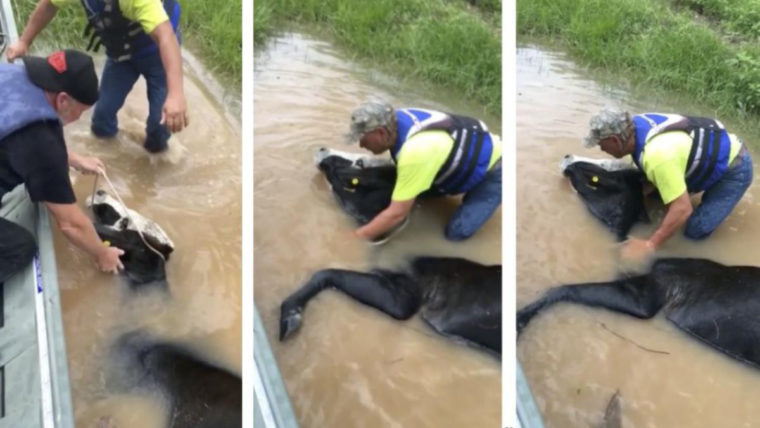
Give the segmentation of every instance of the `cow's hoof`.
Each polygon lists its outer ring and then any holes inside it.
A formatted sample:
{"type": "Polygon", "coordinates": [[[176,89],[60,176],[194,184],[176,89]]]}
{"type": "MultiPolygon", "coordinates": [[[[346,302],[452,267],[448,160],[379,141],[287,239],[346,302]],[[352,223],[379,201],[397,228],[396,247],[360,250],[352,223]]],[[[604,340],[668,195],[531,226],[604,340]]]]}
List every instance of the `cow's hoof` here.
{"type": "Polygon", "coordinates": [[[288,338],[300,328],[302,321],[302,308],[293,308],[287,309],[283,307],[281,310],[280,329],[279,341],[283,341],[288,338]]]}
{"type": "Polygon", "coordinates": [[[517,312],[516,325],[517,332],[518,338],[523,330],[527,325],[530,321],[534,313],[526,310],[522,310],[517,312]]]}

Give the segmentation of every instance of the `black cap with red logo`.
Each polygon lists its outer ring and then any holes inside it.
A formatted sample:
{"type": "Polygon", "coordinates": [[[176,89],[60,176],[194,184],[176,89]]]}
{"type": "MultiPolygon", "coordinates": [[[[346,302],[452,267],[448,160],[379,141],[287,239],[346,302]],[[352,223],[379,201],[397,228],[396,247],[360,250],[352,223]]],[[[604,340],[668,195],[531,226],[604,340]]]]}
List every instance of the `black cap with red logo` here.
{"type": "Polygon", "coordinates": [[[87,105],[94,105],[98,98],[98,78],[96,74],[92,58],[87,54],[74,50],[66,50],[53,53],[46,58],[31,56],[22,57],[29,78],[35,85],[49,92],[65,92],[78,101],[87,105]]]}

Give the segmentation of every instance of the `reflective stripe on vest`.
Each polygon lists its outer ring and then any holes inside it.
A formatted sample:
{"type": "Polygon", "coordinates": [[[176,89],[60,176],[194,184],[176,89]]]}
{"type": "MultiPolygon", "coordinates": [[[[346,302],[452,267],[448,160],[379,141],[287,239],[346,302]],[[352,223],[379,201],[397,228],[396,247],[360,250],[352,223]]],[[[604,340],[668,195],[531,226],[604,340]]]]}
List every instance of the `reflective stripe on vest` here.
{"type": "Polygon", "coordinates": [[[730,138],[722,123],[714,119],[709,118],[653,113],[647,113],[633,116],[635,131],[635,148],[633,156],[636,165],[643,171],[642,159],[646,144],[654,137],[663,133],[673,131],[684,131],[693,139],[686,167],[685,176],[688,192],[693,193],[702,191],[710,187],[720,179],[728,168],[728,160],[730,153],[730,138]]]}
{"type": "Polygon", "coordinates": [[[10,64],[0,64],[0,114],[0,140],[32,123],[45,120],[58,121],[59,117],[48,101],[43,90],[31,83],[23,66],[10,64]]]}
{"type": "MultiPolygon", "coordinates": [[[[97,51],[101,44],[105,46],[107,56],[117,62],[123,61],[157,52],[158,48],[149,35],[145,33],[139,23],[128,19],[122,14],[119,4],[119,0],[80,0],[86,12],[88,22],[84,36],[90,38],[87,50],[97,51]]],[[[179,21],[181,12],[179,3],[175,0],[163,0],[162,3],[177,37],[180,42],[179,21]]]]}
{"type": "Polygon", "coordinates": [[[446,160],[439,170],[433,182],[433,189],[440,193],[449,194],[465,193],[482,181],[488,171],[493,148],[492,138],[486,126],[483,122],[468,117],[449,114],[431,110],[409,108],[396,110],[397,122],[397,140],[390,153],[395,161],[404,143],[417,133],[427,130],[443,130],[449,133],[454,140],[454,144],[446,160]]]}

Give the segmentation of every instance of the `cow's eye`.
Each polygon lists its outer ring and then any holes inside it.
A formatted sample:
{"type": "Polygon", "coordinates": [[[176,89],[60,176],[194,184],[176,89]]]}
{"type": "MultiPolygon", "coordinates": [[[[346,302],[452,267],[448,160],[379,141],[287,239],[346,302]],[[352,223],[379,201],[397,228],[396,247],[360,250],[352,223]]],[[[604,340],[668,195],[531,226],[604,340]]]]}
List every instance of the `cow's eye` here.
{"type": "Polygon", "coordinates": [[[359,168],[364,168],[364,164],[363,159],[358,159],[356,162],[356,166],[359,168]]]}

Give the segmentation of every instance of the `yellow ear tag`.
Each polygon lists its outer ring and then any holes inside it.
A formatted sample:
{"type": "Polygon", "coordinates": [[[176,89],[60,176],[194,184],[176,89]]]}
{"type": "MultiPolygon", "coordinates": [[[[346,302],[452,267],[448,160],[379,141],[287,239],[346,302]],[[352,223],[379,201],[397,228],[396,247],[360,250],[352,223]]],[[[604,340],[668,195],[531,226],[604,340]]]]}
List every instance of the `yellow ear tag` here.
{"type": "Polygon", "coordinates": [[[353,178],[351,182],[354,186],[358,185],[359,181],[358,178],[353,178]]]}
{"type": "Polygon", "coordinates": [[[109,247],[110,245],[110,241],[106,240],[103,241],[104,246],[109,247]]]}
{"type": "Polygon", "coordinates": [[[596,182],[600,181],[599,180],[597,176],[593,176],[592,178],[592,182],[596,183],[596,182]]]}

